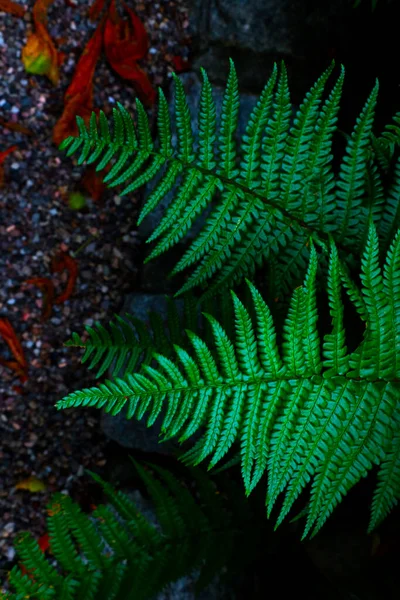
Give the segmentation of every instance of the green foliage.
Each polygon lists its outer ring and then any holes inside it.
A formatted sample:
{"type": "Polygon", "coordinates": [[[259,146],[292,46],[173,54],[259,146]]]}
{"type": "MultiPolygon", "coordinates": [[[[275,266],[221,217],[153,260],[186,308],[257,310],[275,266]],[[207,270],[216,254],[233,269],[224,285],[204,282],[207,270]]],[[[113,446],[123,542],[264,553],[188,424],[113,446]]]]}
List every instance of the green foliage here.
{"type": "Polygon", "coordinates": [[[249,509],[227,510],[225,496],[219,494],[213,482],[200,472],[196,472],[197,486],[191,489],[174,477],[170,472],[159,467],[152,467],[158,477],[136,463],[136,468],[150,495],[155,509],[156,521],[152,522],[142,513],[130,498],[94,474],[91,475],[103,488],[110,504],[98,506],[91,516],[85,514],[67,495],[55,494],[48,508],[48,524],[51,558],[46,557],[31,534],[23,533],[17,539],[16,547],[25,571],[15,566],[9,574],[9,583],[13,591],[4,596],[9,600],[20,600],[27,598],[42,600],[138,600],[151,598],[168,584],[196,569],[199,573],[199,585],[205,584],[218,573],[221,564],[229,563],[236,545],[243,535],[238,525],[244,526],[251,515],[249,509]]]}
{"type": "Polygon", "coordinates": [[[182,442],[197,434],[197,442],[183,457],[185,462],[195,465],[209,457],[211,467],[220,462],[236,442],[240,447],[242,473],[247,495],[253,490],[266,471],[268,475],[267,505],[269,515],[280,493],[285,492],[278,524],[282,521],[306,485],[311,482],[305,534],[317,532],[348,490],[375,465],[380,465],[379,480],[373,503],[371,529],[379,522],[396,502],[400,492],[399,423],[400,364],[398,357],[400,334],[400,231],[391,244],[382,270],[379,261],[379,242],[375,226],[371,221],[361,267],[361,290],[349,277],[346,268],[341,264],[335,244],[331,243],[327,282],[331,331],[322,336],[319,331],[316,293],[317,251],[311,242],[309,264],[304,283],[294,291],[282,332],[277,332],[269,308],[254,285],[248,281],[254,317],[232,291],[236,336],[235,342],[214,317],[204,314],[212,329],[213,343],[207,343],[193,331],[187,331],[192,350],[174,343],[175,356],[153,353],[154,364],[144,363],[138,373],[130,373],[92,388],[71,393],[57,404],[58,408],[85,406],[102,407],[115,416],[126,405],[128,418],[141,418],[147,412],[149,425],[164,411],[162,429],[166,439],[177,435],[182,442]],[[354,351],[348,351],[344,318],[343,289],[365,327],[363,336],[354,351]]]}
{"type": "Polygon", "coordinates": [[[132,180],[122,191],[122,196],[159,176],[139,216],[139,224],[172,189],[174,196],[161,221],[147,241],[157,242],[148,259],[154,258],[182,240],[198,217],[207,212],[205,224],[173,269],[172,274],[192,268],[180,293],[207,284],[206,297],[228,288],[245,277],[251,277],[257,266],[268,260],[275,264],[274,285],[279,294],[290,289],[304,272],[309,258],[309,237],[320,247],[327,248],[329,236],[333,237],[343,258],[360,252],[366,238],[371,214],[384,243],[390,243],[389,231],[397,230],[400,215],[391,213],[389,228],[385,220],[388,215],[384,201],[399,182],[397,171],[393,177],[388,173],[399,137],[399,118],[378,138],[373,136],[374,113],[378,94],[378,83],[373,89],[355,124],[342,157],[334,157],[339,166],[336,173],[333,167],[333,146],[344,78],[344,68],[329,91],[326,86],[333,67],[324,72],[307,94],[293,117],[285,65],[275,67],[250,117],[241,144],[236,138],[239,107],[238,81],[232,61],[218,126],[211,86],[204,71],[198,118],[198,136],[193,135],[188,105],[181,80],[175,76],[175,115],[176,145],[172,145],[172,133],[167,101],[160,90],[158,117],[158,139],[153,140],[142,104],[137,100],[137,135],[132,119],[123,106],[114,109],[114,126],[112,135],[104,114],[100,113],[99,124],[93,114],[89,128],[78,118],[80,136],[67,138],[62,145],[70,156],[79,151],[79,163],[97,163],[97,171],[114,164],[105,179],[110,187],[132,180]],[[382,197],[378,204],[373,194],[378,188],[382,197]],[[382,163],[386,171],[383,178],[382,163]],[[371,172],[374,184],[371,189],[371,172]]]}
{"type": "Polygon", "coordinates": [[[232,61],[220,115],[216,112],[211,86],[204,71],[198,115],[198,135],[193,134],[189,109],[182,82],[175,76],[174,138],[167,101],[160,90],[157,125],[158,136],[153,140],[144,108],[137,102],[137,127],[121,104],[115,110],[112,134],[103,113],[91,119],[89,128],[78,118],[79,135],[62,143],[69,156],[80,151],[78,162],[97,163],[98,171],[112,163],[106,179],[110,186],[126,184],[123,195],[154,179],[155,183],[139,217],[139,224],[172,191],[173,199],[147,242],[157,242],[148,258],[154,258],[183,240],[197,218],[205,213],[205,223],[176,264],[172,274],[191,268],[179,294],[186,294],[183,313],[170,301],[167,323],[153,314],[150,331],[138,319],[116,317],[108,329],[96,323],[85,342],[75,333],[68,345],[85,346],[84,360],[102,376],[113,364],[113,378],[93,388],[73,392],[57,404],[58,408],[85,406],[102,408],[114,415],[125,409],[127,418],[141,419],[146,414],[149,427],[161,415],[164,440],[176,436],[182,443],[194,437],[194,445],[182,455],[186,463],[196,465],[207,458],[211,468],[226,460],[225,466],[240,462],[246,494],[250,494],[264,475],[268,475],[266,505],[269,516],[280,498],[279,526],[307,486],[309,492],[304,535],[316,534],[345,494],[376,465],[380,470],[372,504],[370,531],[388,514],[400,496],[400,386],[398,350],[400,342],[400,112],[381,133],[374,132],[374,116],[379,87],[376,82],[349,135],[337,136],[344,68],[329,88],[333,66],[322,74],[293,115],[285,66],[275,67],[249,119],[241,142],[236,138],[240,107],[237,75],[232,61]],[[251,279],[259,266],[267,263],[269,307],[251,279]],[[200,304],[207,327],[203,330],[195,301],[188,293],[199,285],[202,289],[200,304]],[[241,300],[231,287],[246,278],[247,301],[241,300]],[[281,307],[291,295],[285,319],[280,323],[281,307]],[[358,335],[348,325],[357,322],[365,329],[358,335]],[[384,265],[379,259],[379,247],[385,255],[384,265]],[[216,303],[212,297],[222,291],[216,303]]]}
{"type": "MultiPolygon", "coordinates": [[[[197,329],[205,326],[196,304],[196,299],[190,294],[185,294],[183,301],[174,301],[167,297],[167,315],[165,323],[157,312],[151,311],[148,316],[150,328],[139,319],[127,313],[124,318],[115,314],[115,319],[110,322],[108,328],[97,322],[93,327],[86,326],[86,340],[74,332],[70,340],[64,344],[68,347],[78,347],[86,349],[81,359],[83,363],[88,363],[88,369],[98,368],[96,378],[100,377],[109,369],[114,376],[127,374],[138,369],[139,365],[149,365],[152,360],[154,352],[158,352],[168,357],[174,353],[174,344],[184,345],[188,343],[185,329],[197,329]]],[[[221,306],[221,315],[227,327],[232,331],[233,312],[231,302],[221,306]]],[[[211,307],[214,312],[216,307],[211,307]]]]}

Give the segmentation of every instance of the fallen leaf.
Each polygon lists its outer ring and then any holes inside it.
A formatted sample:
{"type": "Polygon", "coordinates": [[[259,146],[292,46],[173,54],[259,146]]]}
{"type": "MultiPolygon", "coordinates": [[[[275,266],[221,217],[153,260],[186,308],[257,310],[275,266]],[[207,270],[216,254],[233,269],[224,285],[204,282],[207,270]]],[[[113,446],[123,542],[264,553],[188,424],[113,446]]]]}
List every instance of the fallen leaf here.
{"type": "Polygon", "coordinates": [[[88,167],[82,179],[82,184],[85,189],[90,195],[94,202],[98,202],[101,198],[105,190],[106,186],[103,182],[104,176],[104,171],[100,174],[96,173],[95,167],[88,167]]]}
{"type": "Polygon", "coordinates": [[[68,203],[71,210],[75,210],[77,211],[81,210],[86,207],[86,199],[84,195],[82,193],[78,192],[71,192],[68,197],[68,203]]]}
{"type": "Polygon", "coordinates": [[[0,335],[4,340],[8,346],[15,360],[10,361],[0,358],[0,364],[10,369],[14,370],[23,384],[28,379],[27,372],[27,364],[22,346],[10,322],[7,318],[0,318],[0,335]]]}
{"type": "Polygon", "coordinates": [[[99,17],[105,6],[106,0],[95,0],[94,2],[89,9],[88,14],[89,18],[92,22],[96,21],[99,17]]]}
{"type": "Polygon", "coordinates": [[[76,116],[81,116],[88,124],[93,108],[93,78],[96,65],[101,52],[103,29],[103,20],[98,26],[94,34],[85,47],[76,67],[71,83],[66,92],[64,98],[64,110],[62,115],[56,124],[53,131],[53,140],[58,146],[67,137],[77,135],[76,116]]]}
{"type": "Polygon", "coordinates": [[[19,482],[14,487],[19,490],[25,490],[29,491],[33,493],[39,492],[46,491],[47,487],[41,480],[34,476],[31,476],[19,482]]]}
{"type": "Polygon", "coordinates": [[[67,269],[68,277],[66,288],[62,294],[55,298],[54,303],[57,304],[61,304],[70,298],[74,290],[78,273],[77,261],[66,253],[64,252],[60,252],[52,259],[51,266],[52,273],[60,273],[67,269]]]}
{"type": "Polygon", "coordinates": [[[40,548],[43,553],[47,551],[48,550],[50,546],[50,542],[49,535],[50,534],[46,533],[40,537],[38,541],[38,544],[40,548]]]}
{"type": "Polygon", "coordinates": [[[18,147],[14,145],[4,151],[0,152],[0,187],[1,189],[4,185],[4,168],[3,164],[5,160],[6,157],[17,149],[18,147]]]}
{"type": "Polygon", "coordinates": [[[28,136],[32,136],[34,134],[31,130],[16,122],[7,121],[1,118],[0,119],[0,125],[4,128],[10,131],[15,131],[19,133],[21,133],[28,136]]]}
{"type": "Polygon", "coordinates": [[[184,59],[180,56],[176,55],[177,56],[172,56],[172,62],[174,66],[174,69],[176,73],[181,73],[189,71],[191,67],[190,63],[188,60],[184,59]]]}
{"type": "Polygon", "coordinates": [[[137,63],[137,61],[144,58],[148,50],[149,45],[147,32],[143,24],[137,15],[122,1],[122,5],[127,13],[129,18],[121,18],[118,14],[115,3],[115,0],[111,0],[104,32],[104,46],[107,59],[114,71],[119,75],[126,80],[132,81],[141,100],[148,105],[152,105],[155,101],[156,93],[146,74],[137,63]]]}
{"type": "Polygon", "coordinates": [[[27,284],[37,286],[41,290],[43,294],[43,298],[42,319],[44,321],[48,319],[51,315],[52,310],[54,302],[55,295],[53,282],[49,279],[44,277],[36,277],[28,279],[25,283],[27,284]]]}
{"type": "Polygon", "coordinates": [[[33,10],[33,18],[35,31],[29,35],[27,42],[22,51],[22,59],[26,72],[38,75],[46,75],[55,86],[59,81],[59,66],[62,60],[63,55],[57,51],[53,42],[47,30],[47,10],[54,0],[36,0],[33,10]]]}
{"type": "Polygon", "coordinates": [[[25,9],[20,5],[16,3],[11,0],[0,0],[0,12],[4,12],[12,15],[16,17],[22,18],[23,17],[25,13],[25,9]]]}

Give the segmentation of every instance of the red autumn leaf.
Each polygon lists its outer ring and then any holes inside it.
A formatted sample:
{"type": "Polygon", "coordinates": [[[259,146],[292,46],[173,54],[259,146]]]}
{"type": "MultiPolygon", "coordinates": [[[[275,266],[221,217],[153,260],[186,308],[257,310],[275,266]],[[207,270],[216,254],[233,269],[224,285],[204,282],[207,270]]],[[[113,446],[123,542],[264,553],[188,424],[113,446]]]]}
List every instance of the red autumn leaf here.
{"type": "Polygon", "coordinates": [[[106,56],[109,63],[116,73],[125,79],[133,82],[140,98],[144,102],[149,105],[153,104],[156,97],[156,93],[146,74],[137,64],[137,60],[143,59],[148,50],[148,38],[146,30],[139,18],[124,2],[122,4],[129,18],[121,18],[118,14],[116,9],[115,0],[112,0],[110,5],[104,33],[104,43],[106,56]]]}
{"type": "MultiPolygon", "coordinates": [[[[50,534],[46,533],[39,538],[38,543],[40,550],[44,553],[50,548],[50,544],[49,535],[50,534]]],[[[23,575],[28,575],[31,580],[35,581],[32,570],[28,570],[23,563],[19,563],[20,568],[23,575]]]]}
{"type": "Polygon", "coordinates": [[[172,56],[172,62],[174,66],[174,69],[176,73],[181,73],[189,71],[191,67],[190,63],[188,60],[184,59],[180,56],[176,55],[177,56],[172,56]]]}
{"type": "Polygon", "coordinates": [[[38,541],[38,544],[42,552],[45,553],[47,549],[48,550],[50,546],[49,535],[50,534],[46,533],[40,537],[38,541]]]}
{"type": "Polygon", "coordinates": [[[101,52],[103,27],[103,20],[97,28],[94,34],[87,44],[77,64],[73,78],[64,96],[64,110],[62,115],[56,124],[53,131],[53,141],[58,145],[67,137],[71,135],[77,135],[76,115],[81,116],[88,124],[93,108],[93,78],[97,62],[101,52]]]}
{"type": "Polygon", "coordinates": [[[26,285],[27,284],[33,285],[37,287],[41,290],[43,294],[43,298],[42,319],[44,321],[48,319],[51,315],[55,295],[54,290],[54,285],[52,281],[47,278],[35,277],[26,281],[26,285]]]}
{"type": "Polygon", "coordinates": [[[48,32],[47,27],[47,10],[54,0],[36,0],[33,10],[33,19],[35,27],[34,32],[29,35],[27,42],[22,51],[22,61],[27,72],[33,74],[46,75],[55,86],[59,81],[59,66],[62,60],[63,55],[57,51],[53,41],[48,32]]]}
{"type": "Polygon", "coordinates": [[[61,304],[70,298],[74,290],[78,273],[78,268],[76,260],[74,259],[66,253],[62,251],[54,257],[51,263],[51,268],[53,273],[60,273],[67,269],[68,274],[68,278],[65,290],[62,294],[55,298],[54,303],[57,304],[61,304]]]}
{"type": "Polygon", "coordinates": [[[86,170],[81,182],[86,191],[89,193],[93,201],[96,202],[100,201],[105,190],[106,186],[103,182],[105,172],[110,169],[103,171],[101,175],[96,172],[95,168],[90,166],[86,170]]]}
{"type": "Polygon", "coordinates": [[[7,150],[0,152],[0,188],[4,186],[4,168],[3,164],[6,157],[17,149],[17,146],[14,145],[7,149],[7,150]]]}
{"type": "Polygon", "coordinates": [[[25,9],[20,5],[16,3],[11,0],[0,0],[0,12],[4,12],[20,18],[24,16],[25,13],[25,9]]]}
{"type": "Polygon", "coordinates": [[[89,18],[92,22],[96,21],[99,17],[104,8],[106,1],[107,0],[95,0],[94,2],[89,9],[88,14],[89,18]]]}
{"type": "Polygon", "coordinates": [[[8,346],[15,360],[10,361],[0,358],[0,364],[13,370],[14,370],[19,377],[22,383],[28,379],[27,372],[27,364],[21,344],[11,324],[7,318],[0,318],[0,335],[4,340],[8,346]]]}

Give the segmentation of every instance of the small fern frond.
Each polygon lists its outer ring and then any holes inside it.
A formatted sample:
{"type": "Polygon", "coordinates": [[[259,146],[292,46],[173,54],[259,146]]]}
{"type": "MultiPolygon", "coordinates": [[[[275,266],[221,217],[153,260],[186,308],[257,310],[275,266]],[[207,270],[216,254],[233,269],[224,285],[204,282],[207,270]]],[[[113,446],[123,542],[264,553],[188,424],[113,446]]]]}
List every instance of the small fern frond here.
{"type": "Polygon", "coordinates": [[[98,368],[96,375],[97,379],[110,369],[113,376],[129,373],[136,369],[139,364],[148,364],[154,352],[158,351],[168,356],[173,350],[173,343],[183,344],[183,334],[186,324],[186,318],[190,311],[188,307],[193,307],[193,298],[189,295],[184,295],[182,316],[178,310],[175,302],[168,299],[168,314],[166,322],[160,321],[157,314],[153,312],[149,314],[150,327],[146,326],[142,321],[129,314],[125,314],[124,318],[117,315],[109,322],[108,329],[97,322],[92,326],[85,326],[89,338],[85,339],[74,332],[70,340],[66,341],[65,346],[84,348],[81,363],[88,363],[88,369],[98,368]]]}

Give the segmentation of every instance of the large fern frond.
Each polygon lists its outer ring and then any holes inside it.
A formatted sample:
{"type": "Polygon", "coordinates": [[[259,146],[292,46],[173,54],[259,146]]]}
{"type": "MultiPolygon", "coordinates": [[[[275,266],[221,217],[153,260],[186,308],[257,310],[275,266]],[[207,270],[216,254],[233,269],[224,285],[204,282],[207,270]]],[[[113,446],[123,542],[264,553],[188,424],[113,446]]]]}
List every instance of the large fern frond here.
{"type": "MultiPolygon", "coordinates": [[[[367,235],[369,218],[367,172],[371,160],[388,168],[393,158],[398,138],[398,116],[378,139],[372,133],[378,86],[374,88],[354,127],[337,176],[333,169],[332,141],[337,128],[337,119],[344,77],[343,67],[329,94],[325,91],[332,67],[325,72],[307,94],[293,118],[286,69],[275,67],[250,117],[241,143],[235,138],[240,107],[236,73],[232,60],[217,132],[216,111],[210,84],[204,71],[198,118],[198,135],[193,135],[189,109],[182,82],[175,76],[175,114],[176,142],[173,146],[168,107],[164,94],[160,91],[158,118],[158,140],[152,140],[146,115],[141,104],[137,103],[137,134],[130,116],[122,105],[114,109],[114,130],[112,135],[102,112],[98,122],[93,115],[88,129],[79,118],[79,136],[67,138],[62,145],[69,155],[80,152],[78,162],[97,162],[97,171],[111,162],[112,167],[105,179],[111,187],[132,180],[122,192],[122,196],[160,175],[141,212],[139,223],[174,189],[173,199],[148,241],[156,243],[149,257],[154,258],[182,240],[196,219],[207,213],[205,223],[173,270],[173,274],[191,267],[182,292],[207,283],[208,296],[252,275],[256,267],[273,255],[281,264],[276,273],[275,288],[288,289],[310,256],[307,243],[310,236],[326,246],[330,234],[345,255],[361,249],[367,235]]],[[[388,221],[382,215],[384,200],[372,210],[374,223],[388,221]]],[[[379,233],[389,242],[387,226],[379,233]]]]}
{"type": "Polygon", "coordinates": [[[374,502],[373,523],[378,522],[393,504],[398,493],[397,480],[387,480],[391,473],[397,478],[397,450],[398,420],[392,416],[398,414],[400,365],[397,355],[400,339],[400,231],[389,248],[383,271],[380,267],[378,237],[375,227],[371,221],[361,268],[361,290],[354,284],[341,264],[336,246],[331,244],[327,287],[332,329],[320,339],[315,283],[318,262],[316,249],[311,242],[308,270],[303,284],[294,291],[282,333],[282,345],[278,347],[275,327],[268,307],[253,284],[247,283],[252,294],[254,319],[236,295],[232,293],[236,334],[234,342],[216,319],[206,314],[213,333],[213,344],[208,344],[194,332],[187,332],[193,351],[175,345],[176,357],[153,354],[155,364],[143,366],[141,370],[90,389],[74,392],[58,403],[58,408],[85,406],[104,407],[115,415],[126,405],[128,418],[141,418],[145,411],[151,424],[165,408],[162,427],[166,438],[177,435],[182,442],[197,433],[202,435],[184,457],[185,462],[197,464],[208,457],[213,467],[227,454],[235,442],[240,445],[242,473],[247,493],[251,492],[264,473],[268,471],[267,507],[270,513],[280,493],[286,492],[278,523],[283,519],[307,483],[312,482],[306,529],[306,533],[318,530],[347,491],[376,464],[381,464],[380,484],[374,502]],[[365,333],[357,348],[351,352],[347,351],[342,294],[344,289],[365,327],[365,333]]]}

